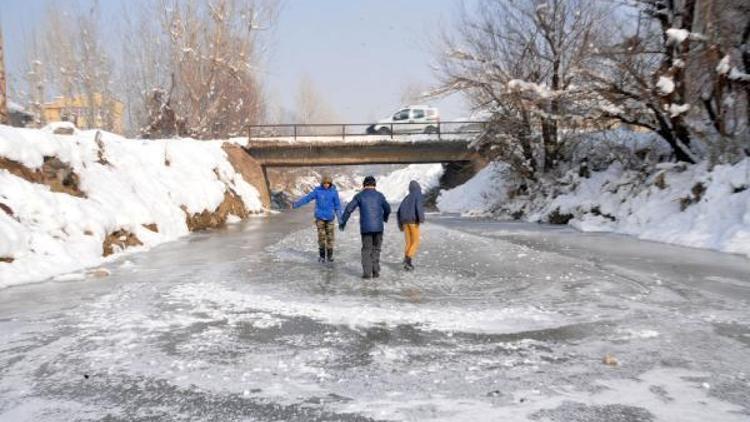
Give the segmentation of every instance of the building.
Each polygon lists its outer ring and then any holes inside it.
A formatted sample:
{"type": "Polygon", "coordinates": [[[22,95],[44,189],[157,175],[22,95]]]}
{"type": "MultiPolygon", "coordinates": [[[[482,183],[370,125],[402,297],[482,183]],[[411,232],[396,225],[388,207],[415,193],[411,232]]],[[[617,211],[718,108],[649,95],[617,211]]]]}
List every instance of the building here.
{"type": "Polygon", "coordinates": [[[58,97],[54,100],[42,105],[42,112],[44,115],[44,120],[48,122],[63,121],[69,121],[75,124],[76,127],[83,129],[89,129],[100,128],[117,133],[123,133],[123,126],[124,104],[117,99],[99,94],[94,94],[92,104],[94,110],[90,110],[88,96],[77,96],[72,98],[58,97]],[[93,111],[95,121],[89,123],[88,118],[92,111],[93,111]]]}

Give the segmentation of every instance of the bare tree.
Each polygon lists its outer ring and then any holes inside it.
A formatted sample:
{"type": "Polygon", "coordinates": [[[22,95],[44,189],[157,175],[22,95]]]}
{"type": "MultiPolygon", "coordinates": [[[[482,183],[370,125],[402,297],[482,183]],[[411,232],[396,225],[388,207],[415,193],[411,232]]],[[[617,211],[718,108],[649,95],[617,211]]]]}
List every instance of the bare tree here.
{"type": "Polygon", "coordinates": [[[499,144],[504,159],[527,173],[535,172],[537,145],[543,145],[543,169],[548,172],[559,158],[566,136],[578,127],[603,127],[615,121],[644,128],[661,136],[672,148],[675,159],[692,163],[701,160],[707,149],[713,163],[731,160],[748,154],[750,147],[748,127],[748,109],[750,52],[750,6],[740,0],[639,0],[633,3],[556,0],[533,1],[483,0],[474,15],[465,14],[459,28],[458,40],[447,37],[446,48],[441,60],[442,92],[466,91],[476,107],[491,111],[494,118],[485,140],[499,144]]]}
{"type": "Polygon", "coordinates": [[[500,147],[494,149],[520,173],[531,178],[539,168],[549,171],[555,167],[559,159],[564,135],[561,131],[561,124],[568,128],[581,119],[581,105],[590,100],[584,90],[581,69],[591,64],[593,47],[603,32],[603,25],[608,11],[595,1],[585,0],[508,1],[498,0],[482,0],[474,13],[465,12],[458,26],[459,37],[444,36],[444,50],[440,62],[442,88],[439,93],[462,91],[467,93],[475,108],[491,111],[494,120],[484,140],[500,147]]]}
{"type": "Polygon", "coordinates": [[[298,85],[298,89],[295,100],[295,120],[300,123],[309,124],[336,123],[337,117],[331,106],[327,103],[312,80],[308,75],[303,75],[300,80],[298,85]]]}
{"type": "Polygon", "coordinates": [[[96,4],[86,12],[77,12],[73,9],[66,9],[63,13],[57,8],[49,7],[44,17],[41,31],[38,35],[35,31],[27,41],[25,78],[27,83],[26,102],[38,117],[37,125],[46,124],[42,105],[48,100],[45,96],[50,93],[60,95],[63,99],[62,117],[73,120],[77,117],[84,119],[89,127],[97,127],[112,130],[116,127],[111,86],[112,70],[111,61],[103,42],[98,27],[100,21],[96,4]]]}
{"type": "Polygon", "coordinates": [[[748,94],[747,65],[741,62],[742,51],[746,49],[750,30],[750,8],[744,2],[731,0],[721,3],[710,0],[690,0],[676,1],[640,0],[636,5],[639,21],[634,33],[624,34],[618,39],[601,46],[599,67],[586,69],[592,87],[605,101],[600,103],[603,115],[656,132],[672,147],[678,161],[695,162],[701,159],[702,150],[708,149],[714,161],[722,161],[741,153],[741,144],[748,145],[747,120],[747,102],[748,94]],[[694,146],[697,141],[707,144],[706,149],[694,146]],[[747,29],[748,33],[743,40],[743,29],[747,29]]]}
{"type": "Polygon", "coordinates": [[[401,105],[417,104],[420,103],[426,99],[426,95],[429,91],[426,85],[420,82],[416,81],[409,81],[402,87],[401,92],[400,101],[401,105]]]}
{"type": "Polygon", "coordinates": [[[241,134],[247,125],[261,120],[265,111],[265,98],[257,75],[262,49],[260,34],[275,18],[275,3],[270,1],[238,0],[217,0],[199,4],[197,1],[163,0],[160,21],[161,29],[167,52],[170,80],[175,84],[167,89],[172,92],[172,105],[179,119],[184,119],[187,132],[192,136],[205,139],[241,134]]]}
{"type": "Polygon", "coordinates": [[[171,85],[171,71],[169,61],[168,43],[158,20],[153,18],[162,13],[159,3],[151,2],[135,9],[125,6],[122,11],[121,44],[121,63],[119,77],[122,96],[125,100],[126,122],[126,131],[130,136],[144,133],[158,137],[172,136],[178,133],[176,127],[170,123],[163,124],[159,114],[163,105],[167,104],[169,99],[168,90],[171,85]]]}
{"type": "Polygon", "coordinates": [[[47,69],[44,65],[43,58],[43,51],[37,33],[33,32],[29,41],[27,41],[26,56],[26,65],[24,75],[27,88],[23,95],[24,99],[34,116],[34,125],[40,127],[46,124],[46,119],[43,110],[43,105],[46,100],[45,93],[45,89],[48,83],[47,78],[47,69]]]}

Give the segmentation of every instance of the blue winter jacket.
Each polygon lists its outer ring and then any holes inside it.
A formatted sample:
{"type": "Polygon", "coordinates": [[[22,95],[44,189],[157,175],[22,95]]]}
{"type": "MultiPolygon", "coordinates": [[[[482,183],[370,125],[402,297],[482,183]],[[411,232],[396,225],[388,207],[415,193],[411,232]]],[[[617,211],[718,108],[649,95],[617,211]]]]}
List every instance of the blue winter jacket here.
{"type": "Polygon", "coordinates": [[[359,207],[360,213],[360,231],[362,234],[371,233],[380,233],[384,231],[384,222],[387,222],[391,211],[391,208],[383,194],[374,189],[366,188],[355,195],[351,202],[345,208],[341,222],[345,225],[353,212],[359,207]]]}
{"type": "Polygon", "coordinates": [[[412,180],[409,185],[409,193],[400,204],[397,213],[397,219],[399,226],[406,224],[411,224],[415,223],[419,224],[425,222],[424,207],[424,202],[421,187],[417,181],[412,180]]]}
{"type": "Polygon", "coordinates": [[[315,210],[315,218],[318,219],[328,221],[332,221],[337,217],[340,222],[341,220],[341,206],[339,196],[334,185],[327,189],[320,185],[304,197],[293,203],[293,208],[298,208],[308,203],[314,199],[316,203],[315,210]]]}

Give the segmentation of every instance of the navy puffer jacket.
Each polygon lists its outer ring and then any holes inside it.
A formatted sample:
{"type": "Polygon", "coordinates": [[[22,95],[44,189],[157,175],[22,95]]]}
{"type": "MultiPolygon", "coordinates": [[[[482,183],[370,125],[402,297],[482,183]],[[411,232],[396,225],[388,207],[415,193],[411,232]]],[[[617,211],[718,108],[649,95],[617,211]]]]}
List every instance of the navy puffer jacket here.
{"type": "Polygon", "coordinates": [[[342,223],[346,224],[352,213],[359,207],[360,213],[360,231],[362,234],[369,233],[379,233],[384,231],[384,222],[387,222],[391,212],[391,208],[383,194],[372,188],[366,188],[355,195],[351,202],[345,208],[343,215],[342,223]]]}
{"type": "Polygon", "coordinates": [[[409,185],[409,193],[400,204],[397,213],[399,227],[405,224],[419,224],[425,222],[424,207],[424,201],[421,189],[421,187],[417,181],[412,180],[409,185]]]}

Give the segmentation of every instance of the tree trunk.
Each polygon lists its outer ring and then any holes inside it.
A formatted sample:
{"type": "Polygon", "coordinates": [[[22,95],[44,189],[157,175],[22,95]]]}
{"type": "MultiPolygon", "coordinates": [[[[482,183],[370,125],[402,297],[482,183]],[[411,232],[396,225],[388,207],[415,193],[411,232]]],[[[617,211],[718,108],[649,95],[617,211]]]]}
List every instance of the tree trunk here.
{"type": "Polygon", "coordinates": [[[546,172],[551,170],[555,167],[558,157],[557,158],[558,149],[556,131],[556,123],[551,119],[545,117],[542,120],[542,135],[544,147],[544,171],[546,172]]]}
{"type": "MultiPolygon", "coordinates": [[[[682,136],[687,136],[687,140],[689,141],[689,134],[687,134],[687,129],[685,125],[681,124],[676,128],[671,127],[665,118],[656,110],[652,107],[659,125],[657,132],[670,146],[674,152],[676,161],[682,161],[690,163],[695,163],[695,162],[689,153],[684,150],[680,144],[681,141],[686,146],[688,145],[683,140],[676,137],[676,133],[682,133],[682,136]]],[[[672,119],[673,121],[677,119],[672,119]]]]}
{"type": "Polygon", "coordinates": [[[535,159],[531,142],[531,135],[532,133],[530,120],[528,114],[524,111],[521,113],[522,117],[522,126],[519,135],[519,139],[521,146],[524,159],[525,159],[532,174],[535,174],[537,170],[537,164],[535,159]]]}

